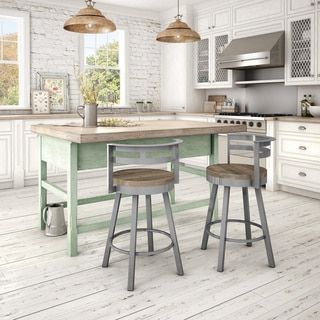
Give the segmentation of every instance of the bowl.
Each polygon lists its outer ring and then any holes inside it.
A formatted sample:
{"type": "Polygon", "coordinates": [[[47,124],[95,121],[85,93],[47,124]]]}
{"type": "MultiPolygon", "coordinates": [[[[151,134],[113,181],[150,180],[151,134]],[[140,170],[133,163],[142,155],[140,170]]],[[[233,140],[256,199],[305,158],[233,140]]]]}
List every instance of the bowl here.
{"type": "Polygon", "coordinates": [[[312,116],[316,117],[320,117],[320,106],[309,106],[309,110],[312,116]]]}

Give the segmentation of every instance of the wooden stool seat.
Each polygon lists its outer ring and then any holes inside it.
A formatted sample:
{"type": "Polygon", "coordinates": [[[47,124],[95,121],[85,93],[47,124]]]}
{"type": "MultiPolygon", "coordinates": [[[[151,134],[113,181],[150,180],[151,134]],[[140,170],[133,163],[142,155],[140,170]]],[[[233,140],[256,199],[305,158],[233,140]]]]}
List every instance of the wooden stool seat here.
{"type": "MultiPolygon", "coordinates": [[[[245,164],[218,164],[212,165],[207,167],[207,176],[212,183],[222,185],[229,185],[233,186],[234,184],[241,183],[241,186],[251,186],[254,181],[254,166],[245,164]]],[[[260,168],[261,185],[265,184],[267,176],[267,170],[261,166],[260,168]]]]}
{"type": "Polygon", "coordinates": [[[120,170],[113,173],[113,181],[115,186],[140,187],[148,187],[161,186],[169,184],[174,182],[174,174],[168,171],[159,169],[147,169],[149,168],[142,169],[138,168],[136,169],[132,169],[120,170]]]}

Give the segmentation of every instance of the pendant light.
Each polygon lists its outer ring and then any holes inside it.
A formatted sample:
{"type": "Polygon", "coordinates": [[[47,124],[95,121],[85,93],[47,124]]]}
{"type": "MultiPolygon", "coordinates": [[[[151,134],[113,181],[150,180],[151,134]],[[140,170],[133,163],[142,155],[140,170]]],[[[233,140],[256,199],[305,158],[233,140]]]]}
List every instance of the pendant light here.
{"type": "Polygon", "coordinates": [[[112,21],[108,19],[98,10],[94,8],[95,2],[92,0],[85,0],[87,7],[80,9],[78,13],[74,16],[67,20],[64,25],[64,29],[68,31],[80,33],[105,33],[112,32],[116,30],[116,26],[112,21]]]}
{"type": "Polygon", "coordinates": [[[180,13],[180,9],[179,0],[177,0],[178,2],[178,12],[177,16],[175,16],[176,21],[170,23],[168,27],[164,30],[159,33],[158,34],[156,40],[161,42],[174,43],[186,43],[193,42],[201,40],[200,35],[196,32],[191,29],[187,24],[181,21],[182,17],[180,13]]]}

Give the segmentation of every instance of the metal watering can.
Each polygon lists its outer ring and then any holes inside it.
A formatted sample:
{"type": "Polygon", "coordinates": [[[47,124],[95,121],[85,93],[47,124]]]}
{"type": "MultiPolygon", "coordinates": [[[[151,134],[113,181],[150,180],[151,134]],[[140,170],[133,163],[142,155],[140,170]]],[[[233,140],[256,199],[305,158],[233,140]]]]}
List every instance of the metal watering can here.
{"type": "Polygon", "coordinates": [[[43,213],[43,220],[46,226],[45,233],[48,236],[53,236],[51,237],[63,235],[67,233],[67,228],[64,215],[64,209],[63,204],[49,204],[44,208],[43,213]]]}
{"type": "Polygon", "coordinates": [[[87,104],[83,106],[78,106],[77,111],[78,115],[83,119],[83,127],[87,128],[96,127],[97,127],[97,104],[87,104]]]}

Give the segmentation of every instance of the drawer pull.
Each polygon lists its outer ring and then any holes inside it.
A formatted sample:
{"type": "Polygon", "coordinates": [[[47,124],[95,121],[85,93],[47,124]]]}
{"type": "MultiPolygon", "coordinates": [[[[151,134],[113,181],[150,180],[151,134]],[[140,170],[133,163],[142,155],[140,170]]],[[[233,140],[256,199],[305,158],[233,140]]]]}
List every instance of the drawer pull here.
{"type": "Polygon", "coordinates": [[[299,149],[304,151],[308,149],[304,146],[299,146],[299,149]]]}
{"type": "Polygon", "coordinates": [[[299,172],[299,176],[304,177],[306,177],[308,175],[304,172],[299,172]]]}
{"type": "Polygon", "coordinates": [[[306,127],[304,126],[300,126],[299,125],[298,130],[306,130],[306,127]]]}

